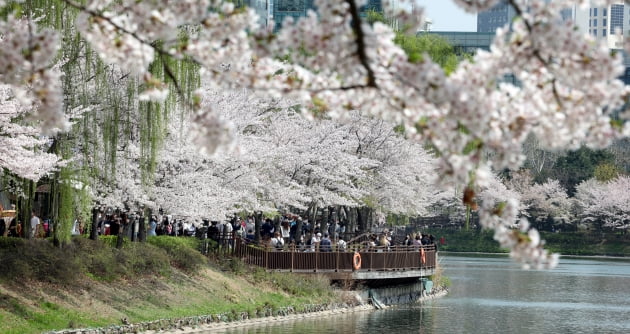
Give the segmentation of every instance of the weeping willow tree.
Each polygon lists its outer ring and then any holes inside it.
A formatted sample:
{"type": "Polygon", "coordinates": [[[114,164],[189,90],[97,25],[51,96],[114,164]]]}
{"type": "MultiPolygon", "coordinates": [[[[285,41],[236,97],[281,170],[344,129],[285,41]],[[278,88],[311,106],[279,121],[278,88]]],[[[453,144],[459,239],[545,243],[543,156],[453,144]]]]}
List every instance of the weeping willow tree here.
{"type": "MultiPolygon", "coordinates": [[[[103,62],[76,30],[74,24],[78,11],[60,0],[28,0],[23,2],[12,2],[8,8],[32,19],[37,18],[39,26],[58,30],[62,35],[62,46],[57,60],[63,73],[64,107],[73,124],[69,132],[55,137],[53,147],[58,154],[72,161],[44,181],[50,183],[50,216],[54,223],[53,235],[55,242],[62,245],[69,240],[74,220],[78,218],[87,223],[92,207],[114,205],[102,199],[104,193],[110,193],[118,187],[117,181],[121,172],[120,168],[138,170],[143,189],[150,198],[154,179],[154,175],[169,122],[182,122],[187,114],[186,101],[190,101],[192,93],[200,83],[198,67],[191,61],[174,59],[166,55],[157,58],[150,67],[151,74],[169,85],[171,92],[164,103],[139,102],[140,80],[117,67],[103,62]]],[[[28,213],[34,199],[35,185],[21,180],[22,189],[19,194],[26,204],[21,206],[28,213]]],[[[133,197],[125,200],[134,202],[133,197]]],[[[186,38],[183,32],[180,38],[186,38]]]]}
{"type": "MultiPolygon", "coordinates": [[[[168,133],[168,123],[179,121],[181,125],[188,111],[187,102],[192,100],[192,93],[200,84],[198,65],[186,60],[177,60],[162,54],[149,66],[149,70],[154,77],[159,78],[172,88],[163,103],[147,102],[139,102],[140,128],[139,136],[141,152],[140,164],[142,181],[144,185],[151,185],[154,180],[154,174],[157,168],[158,156],[164,140],[168,133]]],[[[181,34],[180,38],[185,38],[185,34],[181,34]]],[[[161,47],[161,43],[157,43],[158,47],[161,47]]]]}
{"type": "Polygon", "coordinates": [[[62,245],[68,242],[70,238],[70,230],[73,224],[74,204],[74,195],[71,176],[72,172],[70,168],[64,166],[57,175],[57,181],[52,190],[55,190],[52,194],[54,206],[53,207],[53,214],[56,218],[53,222],[52,234],[53,240],[56,245],[62,245]]]}

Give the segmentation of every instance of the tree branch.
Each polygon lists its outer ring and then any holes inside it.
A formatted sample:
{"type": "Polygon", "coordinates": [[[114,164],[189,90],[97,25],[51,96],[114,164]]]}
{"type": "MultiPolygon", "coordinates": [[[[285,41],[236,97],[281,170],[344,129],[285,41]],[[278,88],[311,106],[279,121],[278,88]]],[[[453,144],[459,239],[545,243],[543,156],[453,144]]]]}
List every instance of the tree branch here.
{"type": "Polygon", "coordinates": [[[345,0],[349,5],[349,11],[352,17],[351,26],[354,32],[356,37],[357,49],[357,55],[362,66],[366,69],[367,73],[367,86],[376,88],[377,87],[375,75],[369,64],[369,59],[366,52],[365,35],[361,27],[361,19],[359,15],[359,9],[356,4],[354,0],[345,0]]]}

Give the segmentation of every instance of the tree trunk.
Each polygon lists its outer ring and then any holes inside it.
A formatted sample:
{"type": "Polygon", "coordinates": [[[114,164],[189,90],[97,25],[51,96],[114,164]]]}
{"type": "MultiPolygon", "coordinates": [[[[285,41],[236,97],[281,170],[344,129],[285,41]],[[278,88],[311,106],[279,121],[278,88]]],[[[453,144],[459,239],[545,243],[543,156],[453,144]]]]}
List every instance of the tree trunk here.
{"type": "Polygon", "coordinates": [[[121,223],[121,226],[119,232],[117,236],[117,240],[116,247],[117,249],[121,249],[123,245],[124,237],[124,233],[123,235],[122,231],[124,228],[121,223]]]}
{"type": "Polygon", "coordinates": [[[136,221],[137,218],[133,217],[134,218],[130,218],[129,223],[129,228],[127,234],[131,242],[136,242],[137,240],[137,234],[135,229],[136,221]]]}
{"type": "Polygon", "coordinates": [[[469,231],[470,222],[471,208],[469,205],[466,205],[466,209],[465,226],[465,231],[469,231]]]}
{"type": "Polygon", "coordinates": [[[120,227],[119,227],[116,246],[117,249],[121,249],[123,245],[124,237],[127,226],[127,216],[125,215],[123,216],[121,215],[120,227]]]}
{"type": "Polygon", "coordinates": [[[322,220],[320,228],[322,235],[325,233],[327,233],[329,224],[329,207],[325,207],[322,211],[322,220]]]}
{"type": "MultiPolygon", "coordinates": [[[[27,201],[21,197],[18,197],[17,206],[17,211],[15,219],[16,219],[18,223],[21,223],[21,230],[17,237],[21,237],[27,235],[25,234],[24,234],[26,230],[25,221],[26,221],[25,217],[30,217],[29,213],[30,212],[26,210],[26,203],[27,201]]],[[[17,229],[15,232],[18,233],[17,229]]]]}
{"type": "Polygon", "coordinates": [[[276,216],[273,220],[274,232],[280,232],[280,217],[282,216],[276,216]]]}
{"type": "Polygon", "coordinates": [[[146,217],[143,216],[139,217],[139,222],[138,241],[141,242],[145,242],[146,240],[146,233],[145,218],[146,217]]]}
{"type": "Polygon", "coordinates": [[[341,210],[341,206],[338,205],[333,208],[335,208],[334,213],[334,220],[340,223],[341,223],[343,219],[341,210]]]}
{"type": "Polygon", "coordinates": [[[57,177],[58,175],[57,172],[52,180],[49,192],[49,194],[51,201],[51,211],[49,216],[50,220],[49,226],[50,236],[53,236],[53,244],[57,245],[55,237],[56,233],[55,229],[57,228],[57,222],[59,219],[59,186],[57,177]]]}
{"type": "Polygon", "coordinates": [[[261,234],[262,216],[262,212],[258,212],[254,214],[255,228],[255,241],[256,243],[260,243],[261,234]]]}
{"type": "Polygon", "coordinates": [[[310,221],[312,227],[314,228],[316,224],[317,210],[317,206],[315,202],[313,202],[313,203],[310,209],[311,209],[309,217],[309,221],[310,221]]]}
{"type": "Polygon", "coordinates": [[[95,207],[92,210],[92,222],[90,230],[90,237],[88,237],[92,240],[97,240],[98,236],[98,219],[99,209],[95,207]]]}
{"type": "MultiPolygon", "coordinates": [[[[21,200],[21,205],[18,205],[19,209],[19,212],[23,218],[22,227],[22,236],[30,240],[33,233],[31,227],[30,221],[31,217],[31,211],[35,209],[33,205],[34,197],[34,182],[30,180],[25,180],[25,185],[27,196],[21,200]]],[[[17,203],[20,204],[20,201],[17,203]]]]}
{"type": "Polygon", "coordinates": [[[357,225],[356,212],[354,208],[344,207],[344,211],[346,212],[346,226],[345,231],[344,240],[351,240],[349,239],[356,237],[355,233],[357,225]]]}
{"type": "Polygon", "coordinates": [[[302,235],[303,221],[302,219],[298,219],[296,223],[295,241],[296,245],[299,241],[302,235]]]}
{"type": "Polygon", "coordinates": [[[364,233],[366,231],[366,227],[367,217],[365,216],[365,212],[363,212],[362,208],[356,208],[357,220],[357,235],[364,233]]]}

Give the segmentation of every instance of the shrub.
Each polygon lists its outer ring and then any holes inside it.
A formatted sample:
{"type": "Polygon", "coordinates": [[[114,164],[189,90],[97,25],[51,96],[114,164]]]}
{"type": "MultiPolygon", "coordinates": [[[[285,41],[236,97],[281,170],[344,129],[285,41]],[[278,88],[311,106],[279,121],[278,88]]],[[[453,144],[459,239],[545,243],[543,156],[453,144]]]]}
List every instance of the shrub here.
{"type": "Polygon", "coordinates": [[[131,243],[120,250],[112,249],[115,253],[115,257],[124,273],[129,276],[135,275],[152,274],[166,274],[169,268],[169,257],[165,251],[153,245],[144,243],[131,243]]]}
{"type": "Polygon", "coordinates": [[[7,280],[12,280],[17,277],[21,280],[35,280],[63,284],[69,284],[86,275],[96,279],[107,280],[113,280],[124,277],[149,274],[166,274],[170,268],[169,263],[171,259],[166,250],[147,243],[128,243],[121,249],[117,249],[110,246],[115,237],[95,241],[80,237],[71,238],[71,242],[60,247],[56,247],[48,240],[37,239],[31,240],[16,238],[0,238],[0,279],[7,280]]]}
{"type": "MultiPolygon", "coordinates": [[[[100,240],[105,244],[109,246],[109,247],[116,248],[118,237],[119,236],[113,235],[101,235],[103,236],[99,236],[99,240],[100,240]]],[[[128,239],[129,238],[123,238],[123,247],[124,247],[130,243],[128,239]]]]}
{"type": "Polygon", "coordinates": [[[198,251],[200,244],[200,240],[195,238],[183,237],[159,236],[154,236],[147,238],[147,243],[148,243],[166,251],[171,264],[173,266],[187,272],[193,272],[198,270],[207,263],[207,259],[198,251]]]}
{"type": "Polygon", "coordinates": [[[70,253],[70,257],[66,250],[54,246],[47,240],[38,239],[30,240],[15,238],[6,238],[2,237],[0,243],[0,279],[11,280],[17,277],[21,280],[30,279],[55,283],[66,283],[74,281],[82,272],[80,263],[75,255],[70,253]]]}

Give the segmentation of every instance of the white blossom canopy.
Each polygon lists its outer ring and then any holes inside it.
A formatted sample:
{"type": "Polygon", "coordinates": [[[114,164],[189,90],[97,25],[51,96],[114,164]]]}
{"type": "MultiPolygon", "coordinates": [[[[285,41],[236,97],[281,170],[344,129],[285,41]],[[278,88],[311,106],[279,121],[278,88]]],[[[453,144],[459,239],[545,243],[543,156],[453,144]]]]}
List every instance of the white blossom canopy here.
{"type": "MultiPolygon", "coordinates": [[[[204,83],[215,90],[245,88],[294,101],[313,113],[331,118],[349,119],[356,110],[402,126],[409,140],[430,144],[437,154],[440,175],[445,182],[466,186],[465,204],[470,204],[489,179],[490,169],[518,168],[524,160],[520,145],[531,132],[546,146],[575,148],[582,144],[603,148],[613,140],[630,134],[627,111],[621,112],[621,118],[612,118],[611,113],[622,109],[629,90],[617,78],[624,70],[620,54],[611,54],[604,45],[574,29],[573,23],[561,21],[560,9],[577,4],[587,6],[587,0],[508,0],[518,15],[510,29],[499,29],[489,52],[479,52],[469,61],[463,61],[450,76],[427,57],[418,62],[410,62],[403,51],[392,42],[394,32],[380,22],[371,26],[360,17],[358,10],[365,0],[316,0],[318,14],[312,13],[296,22],[287,18],[277,34],[259,26],[254,10],[236,9],[232,3],[215,0],[92,0],[82,4],[64,0],[64,4],[79,10],[74,26],[103,60],[140,77],[145,89],[139,98],[145,100],[164,99],[167,86],[151,75],[148,67],[157,56],[193,61],[201,68],[204,83]],[[511,74],[518,80],[519,86],[501,81],[504,74],[511,74]]],[[[53,65],[59,39],[57,31],[36,28],[35,20],[9,15],[0,25],[0,82],[11,87],[17,99],[30,110],[44,131],[51,133],[68,127],[62,111],[62,95],[58,72],[53,65]]],[[[515,258],[527,265],[538,267],[554,266],[558,259],[541,248],[537,232],[529,231],[526,238],[507,229],[518,219],[519,203],[515,198],[494,205],[482,204],[480,214],[482,225],[496,229],[496,239],[510,247],[515,258]]],[[[214,107],[188,101],[199,108],[191,120],[196,142],[210,152],[232,141],[232,132],[214,107]]],[[[421,22],[421,9],[391,11],[390,1],[384,1],[386,12],[415,28],[421,22]]],[[[500,0],[454,0],[457,4],[472,12],[490,8],[500,0]]],[[[324,191],[330,189],[325,178],[307,196],[326,202],[324,191]]],[[[309,168],[331,171],[330,166],[321,161],[309,168]]],[[[297,166],[276,163],[288,170],[297,166]]],[[[330,175],[336,182],[344,175],[330,175]]],[[[595,2],[610,4],[611,0],[595,2]]]]}

